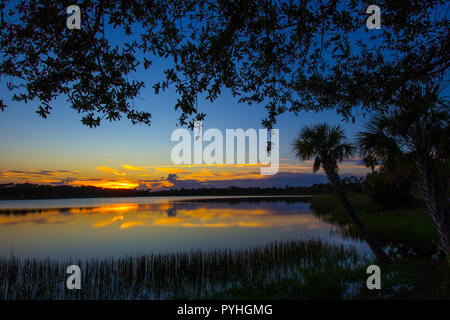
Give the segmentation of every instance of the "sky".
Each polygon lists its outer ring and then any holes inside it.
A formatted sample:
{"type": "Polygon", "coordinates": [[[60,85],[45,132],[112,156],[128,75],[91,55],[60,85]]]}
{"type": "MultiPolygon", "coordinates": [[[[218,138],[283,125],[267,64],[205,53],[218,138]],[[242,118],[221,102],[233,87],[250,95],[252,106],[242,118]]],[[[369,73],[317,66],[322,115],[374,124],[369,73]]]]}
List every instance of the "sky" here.
{"type": "MultiPolygon", "coordinates": [[[[351,141],[361,127],[342,120],[334,111],[301,113],[297,116],[289,113],[281,116],[276,127],[279,131],[280,141],[280,168],[277,174],[270,176],[261,176],[259,165],[176,165],[171,160],[171,150],[178,143],[170,140],[173,130],[177,129],[177,119],[179,114],[172,109],[177,95],[170,92],[155,96],[150,84],[134,102],[143,109],[152,113],[152,126],[133,125],[126,119],[116,122],[103,122],[100,127],[92,129],[82,125],[79,115],[69,107],[63,98],[58,99],[53,111],[47,119],[41,119],[34,111],[38,105],[37,101],[26,104],[4,100],[9,107],[0,114],[0,183],[24,183],[87,185],[115,188],[134,188],[140,186],[154,189],[169,188],[195,188],[205,186],[224,187],[233,186],[284,187],[285,185],[300,186],[326,182],[323,173],[312,174],[312,161],[302,162],[296,160],[291,150],[291,144],[302,127],[326,121],[331,124],[341,124],[351,141]]],[[[225,137],[225,129],[262,129],[261,121],[264,117],[264,108],[260,106],[251,106],[240,104],[228,94],[226,94],[213,103],[199,101],[200,108],[208,114],[203,123],[204,131],[210,128],[220,129],[225,137]]],[[[363,175],[368,172],[358,159],[343,162],[340,168],[340,173],[348,175],[363,175]]],[[[4,83],[0,82],[0,93],[2,97],[10,97],[4,83]]]]}
{"type": "MultiPolygon", "coordinates": [[[[277,174],[270,176],[261,176],[259,165],[176,165],[171,160],[171,150],[177,143],[170,140],[172,132],[177,128],[179,113],[173,109],[178,95],[171,89],[158,95],[153,94],[152,84],[163,79],[163,73],[166,61],[155,61],[149,70],[139,69],[131,78],[145,81],[146,86],[134,103],[140,110],[152,112],[152,126],[133,125],[126,119],[116,122],[103,121],[100,127],[92,129],[82,125],[80,115],[71,109],[63,96],[53,103],[54,108],[48,119],[41,119],[35,112],[39,104],[38,100],[26,103],[12,101],[4,79],[0,79],[0,94],[8,108],[0,114],[0,183],[33,183],[57,185],[87,185],[112,188],[150,188],[154,190],[166,188],[182,188],[247,186],[267,187],[302,186],[326,182],[323,172],[312,174],[312,161],[301,162],[295,159],[291,149],[292,143],[303,126],[325,122],[343,127],[350,140],[354,140],[355,135],[361,128],[362,119],[357,118],[355,124],[345,121],[332,110],[318,113],[302,112],[297,116],[291,113],[281,115],[274,129],[279,129],[280,149],[280,168],[277,174]]],[[[203,123],[203,131],[212,128],[220,129],[225,137],[225,129],[262,129],[261,122],[266,116],[264,106],[240,104],[226,91],[214,103],[198,100],[199,110],[208,114],[203,123]]],[[[369,171],[358,158],[340,164],[340,174],[363,176],[369,171]]]]}

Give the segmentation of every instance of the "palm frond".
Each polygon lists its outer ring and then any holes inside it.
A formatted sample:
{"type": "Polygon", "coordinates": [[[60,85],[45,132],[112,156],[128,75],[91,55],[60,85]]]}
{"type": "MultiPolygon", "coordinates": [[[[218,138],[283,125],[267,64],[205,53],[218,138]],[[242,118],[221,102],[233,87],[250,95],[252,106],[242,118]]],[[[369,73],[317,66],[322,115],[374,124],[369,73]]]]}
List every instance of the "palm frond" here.
{"type": "Polygon", "coordinates": [[[339,126],[331,126],[326,123],[322,123],[312,126],[305,126],[300,132],[297,138],[292,145],[292,150],[297,158],[304,161],[315,157],[313,168],[314,173],[318,171],[324,160],[333,162],[342,161],[343,159],[352,158],[356,152],[356,147],[352,144],[346,141],[346,137],[343,128],[339,126]]]}

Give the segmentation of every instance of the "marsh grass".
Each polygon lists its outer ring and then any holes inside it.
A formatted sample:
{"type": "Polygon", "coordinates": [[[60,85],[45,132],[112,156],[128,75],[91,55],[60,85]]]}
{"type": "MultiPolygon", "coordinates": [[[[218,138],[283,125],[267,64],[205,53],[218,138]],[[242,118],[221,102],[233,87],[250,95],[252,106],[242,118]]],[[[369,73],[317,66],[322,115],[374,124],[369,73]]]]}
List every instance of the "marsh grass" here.
{"type": "Polygon", "coordinates": [[[358,275],[363,275],[363,270],[372,262],[370,257],[361,256],[354,248],[312,240],[269,243],[265,246],[236,250],[197,250],[172,253],[157,253],[133,257],[78,259],[62,259],[18,258],[14,256],[0,258],[0,299],[154,299],[228,297],[234,292],[244,292],[249,290],[254,293],[267,289],[269,294],[274,283],[287,286],[291,291],[286,294],[309,294],[304,290],[300,293],[296,291],[298,287],[311,288],[311,296],[323,285],[326,294],[339,298],[345,286],[343,274],[357,270],[358,275]],[[66,290],[66,267],[72,264],[80,266],[82,273],[81,290],[66,290]]]}
{"type": "MultiPolygon", "coordinates": [[[[411,248],[419,255],[423,257],[430,257],[438,251],[439,236],[435,225],[431,218],[428,214],[425,207],[421,207],[396,209],[383,209],[378,205],[374,203],[366,196],[362,194],[350,193],[349,199],[353,206],[358,212],[361,219],[373,234],[378,242],[384,246],[393,245],[397,246],[402,245],[406,251],[411,248]]],[[[323,194],[314,197],[311,201],[311,208],[317,217],[326,222],[335,225],[341,235],[354,239],[360,239],[359,234],[351,222],[336,196],[332,194],[323,194]]]]}

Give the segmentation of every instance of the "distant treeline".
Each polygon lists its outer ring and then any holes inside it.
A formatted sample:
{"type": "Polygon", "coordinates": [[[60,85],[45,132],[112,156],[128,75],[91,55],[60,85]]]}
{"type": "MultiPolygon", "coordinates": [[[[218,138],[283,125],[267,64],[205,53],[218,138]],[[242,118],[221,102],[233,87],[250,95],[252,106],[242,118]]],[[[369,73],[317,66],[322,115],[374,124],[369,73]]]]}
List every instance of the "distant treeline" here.
{"type": "MultiPolygon", "coordinates": [[[[298,187],[287,186],[267,188],[253,187],[244,188],[240,187],[216,188],[184,189],[177,189],[154,191],[149,190],[123,189],[112,189],[89,186],[67,186],[69,185],[58,186],[31,184],[27,183],[23,184],[0,184],[0,200],[34,199],[74,198],[113,197],[131,197],[154,196],[222,196],[245,195],[313,195],[333,192],[328,184],[315,184],[310,186],[298,187]]],[[[357,192],[361,190],[362,178],[350,177],[342,180],[344,187],[349,190],[357,192]]]]}
{"type": "Polygon", "coordinates": [[[15,199],[35,199],[80,198],[105,197],[126,197],[149,196],[149,191],[140,191],[132,189],[112,189],[89,186],[70,186],[66,185],[62,186],[57,186],[33,184],[26,183],[24,184],[0,184],[0,200],[15,199]]]}
{"type": "Polygon", "coordinates": [[[186,189],[163,190],[159,191],[150,192],[151,195],[158,196],[223,196],[246,195],[307,195],[331,192],[331,188],[326,184],[317,184],[307,187],[291,187],[293,186],[267,188],[253,187],[244,188],[240,187],[216,188],[186,189]]]}
{"type": "Polygon", "coordinates": [[[332,192],[328,184],[317,184],[306,187],[296,187],[288,186],[280,188],[264,188],[254,187],[244,188],[240,187],[218,188],[184,189],[180,189],[153,191],[149,190],[148,191],[131,189],[112,189],[89,186],[59,186],[43,185],[24,183],[26,184],[0,184],[0,200],[27,199],[77,198],[108,197],[131,197],[154,196],[220,196],[243,195],[311,195],[332,192]]]}

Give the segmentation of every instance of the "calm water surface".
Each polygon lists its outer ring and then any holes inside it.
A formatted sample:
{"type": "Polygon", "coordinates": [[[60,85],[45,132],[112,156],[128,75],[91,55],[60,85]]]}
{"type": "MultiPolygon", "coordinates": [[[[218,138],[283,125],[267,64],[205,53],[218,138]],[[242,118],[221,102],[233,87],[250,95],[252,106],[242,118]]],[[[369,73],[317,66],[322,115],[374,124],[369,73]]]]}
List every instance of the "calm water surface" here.
{"type": "Polygon", "coordinates": [[[355,246],[362,251],[367,251],[365,244],[354,240],[343,239],[333,231],[333,226],[318,219],[312,212],[306,198],[294,197],[249,197],[168,197],[112,198],[34,200],[0,201],[0,255],[10,255],[12,251],[17,256],[42,257],[67,257],[118,256],[194,249],[237,248],[262,245],[274,241],[304,239],[322,239],[332,242],[340,242],[355,246]]]}

